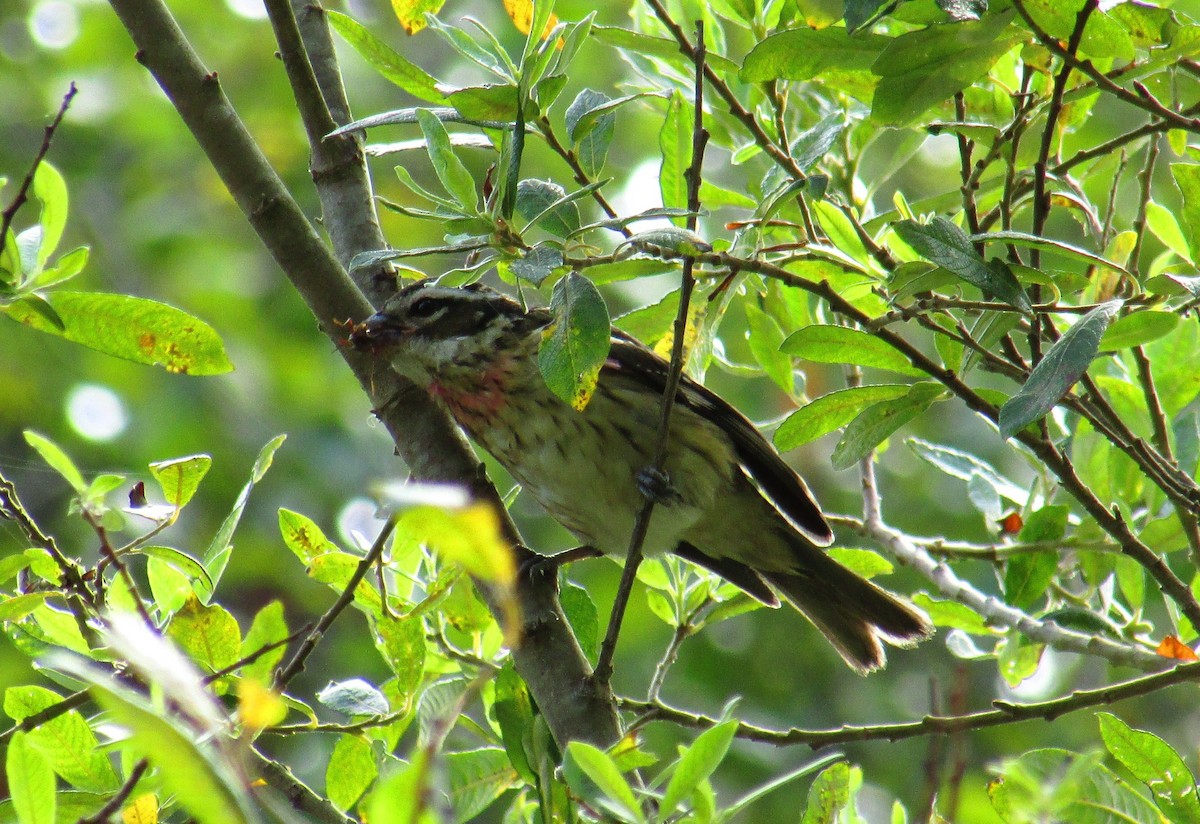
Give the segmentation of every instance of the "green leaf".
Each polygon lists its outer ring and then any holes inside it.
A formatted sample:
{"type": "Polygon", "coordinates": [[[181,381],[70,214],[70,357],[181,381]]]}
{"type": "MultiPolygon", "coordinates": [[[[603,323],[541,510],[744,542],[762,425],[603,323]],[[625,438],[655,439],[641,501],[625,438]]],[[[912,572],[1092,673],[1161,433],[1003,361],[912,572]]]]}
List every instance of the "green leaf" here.
{"type": "Polygon", "coordinates": [[[129,748],[152,762],[156,767],[165,790],[175,796],[180,806],[201,824],[244,824],[251,820],[245,810],[249,807],[243,797],[241,779],[211,746],[195,742],[175,720],[163,717],[160,710],[153,708],[139,696],[111,681],[99,673],[94,673],[92,691],[100,705],[110,713],[114,721],[130,731],[129,748]]]}
{"type": "Polygon", "coordinates": [[[147,562],[146,569],[154,604],[160,616],[167,617],[181,609],[196,592],[196,587],[188,577],[176,567],[156,557],[150,557],[147,562]]]}
{"type": "Polygon", "coordinates": [[[325,775],[327,794],[331,803],[340,811],[348,811],[368,788],[378,775],[378,767],[371,743],[366,738],[355,735],[344,734],[339,736],[331,754],[325,775]]]}
{"type": "Polygon", "coordinates": [[[821,29],[797,28],[771,35],[758,43],[746,57],[740,71],[740,79],[746,82],[758,82],[782,79],[791,80],[810,80],[831,69],[846,71],[868,71],[892,38],[870,33],[863,33],[850,36],[845,28],[827,27],[821,29]]]}
{"type": "Polygon", "coordinates": [[[664,227],[635,233],[617,247],[618,252],[623,246],[629,245],[640,251],[657,256],[678,255],[695,255],[711,251],[713,247],[697,233],[682,227],[664,227]]]}
{"type": "Polygon", "coordinates": [[[607,308],[595,286],[585,277],[572,271],[554,286],[550,307],[554,320],[544,332],[538,354],[538,365],[547,386],[560,398],[581,412],[585,408],[599,379],[600,370],[609,354],[611,325],[607,308]]]}
{"type": "Polygon", "coordinates": [[[1045,598],[1050,583],[1054,580],[1058,564],[1057,554],[1050,551],[1017,554],[1008,560],[1005,571],[1005,600],[1011,605],[1019,609],[1028,609],[1045,598]]]}
{"type": "Polygon", "coordinates": [[[536,225],[555,236],[565,238],[580,228],[580,219],[577,205],[569,199],[564,188],[554,182],[532,179],[520,180],[517,188],[516,207],[517,214],[527,221],[536,221],[536,225]]]}
{"type": "Polygon", "coordinates": [[[145,546],[138,549],[139,553],[162,562],[182,573],[189,579],[194,580],[211,590],[212,586],[212,580],[208,572],[201,563],[185,553],[175,548],[164,546],[145,546]]]}
{"type": "Polygon", "coordinates": [[[777,321],[753,303],[747,302],[744,307],[748,328],[746,333],[750,349],[757,363],[762,367],[764,372],[782,391],[790,395],[795,392],[795,384],[792,368],[792,358],[779,350],[783,342],[784,334],[777,321]]]}
{"type": "Polygon", "coordinates": [[[810,207],[820,226],[835,247],[861,267],[870,267],[871,257],[849,217],[837,206],[829,201],[813,199],[810,203],[810,207]]]}
{"type": "Polygon", "coordinates": [[[1000,261],[986,262],[975,250],[969,237],[957,226],[944,218],[935,216],[927,225],[910,220],[902,220],[893,224],[893,228],[903,241],[928,260],[941,266],[967,282],[1025,312],[1033,311],[1031,303],[1010,269],[1000,261]]]}
{"type": "MultiPolygon", "coordinates": [[[[29,745],[43,754],[55,772],[72,785],[86,791],[98,793],[112,792],[121,785],[106,753],[100,749],[97,738],[82,715],[77,710],[70,710],[41,724],[26,735],[29,745]]],[[[39,686],[23,686],[6,689],[4,697],[4,712],[17,723],[64,700],[57,693],[39,686]]]]}
{"type": "Polygon", "coordinates": [[[463,117],[480,121],[499,121],[507,123],[515,122],[517,118],[519,94],[516,86],[508,84],[486,84],[479,86],[461,88],[449,93],[447,100],[463,117]]]}
{"type": "Polygon", "coordinates": [[[0,596],[0,621],[9,622],[21,620],[31,614],[39,607],[45,604],[48,599],[52,597],[53,593],[43,592],[21,593],[14,596],[0,596]]]}
{"type": "Polygon", "coordinates": [[[546,279],[558,269],[562,268],[564,264],[563,249],[556,244],[548,242],[544,242],[536,245],[524,253],[522,257],[509,263],[511,273],[539,287],[546,279]]]}
{"type": "Polygon", "coordinates": [[[1096,714],[1099,720],[1101,736],[1108,751],[1139,780],[1145,783],[1162,813],[1177,824],[1193,824],[1200,821],[1200,803],[1194,778],[1183,760],[1171,746],[1154,734],[1132,728],[1116,716],[1106,712],[1096,714]]]}
{"type": "Polygon", "coordinates": [[[1102,256],[1060,240],[1039,236],[1017,231],[997,231],[968,236],[971,241],[992,244],[1011,245],[1036,249],[1064,256],[1089,266],[1098,266],[1128,276],[1132,276],[1123,266],[1102,256]]]}
{"type": "Polygon", "coordinates": [[[939,384],[927,381],[915,383],[904,397],[878,402],[863,410],[846,428],[831,456],[832,467],[839,470],[848,468],[864,458],[886,438],[922,413],[935,401],[945,396],[945,389],[939,384]]]}
{"type": "Polygon", "coordinates": [[[1190,248],[1178,222],[1174,214],[1169,209],[1152,200],[1145,203],[1146,213],[1146,225],[1151,231],[1166,247],[1185,260],[1192,262],[1190,248]]]}
{"type": "Polygon", "coordinates": [[[957,629],[973,634],[985,635],[992,634],[984,618],[969,607],[954,601],[935,599],[924,593],[916,593],[912,598],[912,602],[926,613],[935,626],[957,629]]]}
{"type": "Polygon", "coordinates": [[[1089,312],[1066,331],[1044,355],[1019,392],[1007,401],[1000,409],[999,424],[1001,437],[1006,440],[1026,425],[1040,419],[1050,411],[1085,372],[1097,353],[1104,332],[1120,310],[1123,301],[1113,300],[1099,306],[1089,312]]]}
{"type": "MultiPolygon", "coordinates": [[[[692,106],[679,90],[674,90],[668,104],[666,116],[658,137],[661,160],[659,182],[663,207],[687,208],[688,203],[688,187],[686,173],[692,161],[694,114],[692,106]]],[[[684,218],[677,217],[673,219],[677,226],[684,227],[684,218]]]]}
{"type": "Polygon", "coordinates": [[[414,751],[409,763],[404,764],[380,781],[364,802],[366,812],[363,818],[373,824],[441,824],[441,818],[435,814],[435,807],[427,802],[432,793],[430,784],[433,779],[428,750],[419,746],[414,751]]]}
{"type": "Polygon", "coordinates": [[[455,752],[446,754],[446,764],[449,780],[449,798],[457,821],[464,822],[476,820],[478,816],[506,791],[516,785],[518,776],[503,749],[490,747],[473,750],[455,752]]]}
{"type": "Polygon", "coordinates": [[[869,579],[881,575],[891,574],[894,570],[894,564],[873,550],[841,547],[835,547],[826,550],[828,555],[842,565],[861,577],[869,579]]]}
{"type": "Polygon", "coordinates": [[[783,352],[811,361],[823,363],[846,363],[882,369],[913,376],[924,376],[924,372],[912,366],[907,357],[880,339],[860,330],[845,327],[828,325],[812,325],[801,329],[789,336],[783,343],[781,348],[783,352]]]}
{"type": "Polygon", "coordinates": [[[1114,321],[1104,333],[1100,341],[1099,349],[1103,351],[1115,351],[1142,345],[1170,334],[1179,324],[1180,316],[1171,312],[1147,310],[1133,312],[1114,321]]]}
{"type": "Polygon", "coordinates": [[[474,179],[452,148],[447,131],[441,121],[430,111],[422,109],[417,111],[417,118],[426,141],[427,150],[436,173],[443,186],[462,208],[465,214],[475,214],[479,202],[474,179]]]}
{"type": "Polygon", "coordinates": [[[534,721],[532,704],[527,688],[508,660],[497,676],[493,709],[509,761],[523,779],[531,784],[536,784],[537,780],[525,743],[531,738],[534,721]]]}
{"type": "Polygon", "coordinates": [[[853,771],[849,764],[843,761],[829,766],[818,775],[809,790],[802,824],[829,824],[841,820],[843,812],[849,808],[852,802],[853,771]]]}
{"type": "Polygon", "coordinates": [[[1194,261],[1200,260],[1200,164],[1176,163],[1170,166],[1175,182],[1182,194],[1182,207],[1176,216],[1179,220],[1181,230],[1186,238],[1191,252],[1190,258],[1194,261]]]}
{"type": "Polygon", "coordinates": [[[327,539],[317,524],[308,517],[296,512],[281,508],[279,512],[279,527],[285,543],[302,562],[309,563],[321,555],[338,552],[338,547],[327,539]]]}
{"type": "Polygon", "coordinates": [[[427,648],[423,622],[417,615],[399,619],[381,616],[372,616],[372,624],[377,648],[395,675],[395,688],[406,700],[416,692],[421,683],[426,664],[427,648]]]}
{"type": "Polygon", "coordinates": [[[48,758],[28,741],[27,733],[17,730],[8,743],[5,766],[8,788],[20,824],[54,824],[56,811],[55,777],[48,758]]]}
{"type": "Polygon", "coordinates": [[[724,759],[739,725],[737,720],[728,720],[703,732],[683,754],[673,770],[660,805],[660,812],[670,814],[690,797],[695,789],[711,775],[724,759]]]}
{"type": "Polygon", "coordinates": [[[41,270],[50,258],[60,242],[67,220],[69,198],[65,180],[55,167],[43,159],[39,164],[34,174],[32,189],[33,195],[42,203],[38,221],[41,228],[41,236],[36,259],[37,269],[41,270]]]}
{"type": "Polygon", "coordinates": [[[567,762],[564,767],[568,782],[586,799],[613,811],[624,820],[632,820],[639,823],[645,821],[640,807],[629,784],[611,757],[605,752],[590,744],[580,741],[571,741],[567,746],[567,762]],[[582,779],[585,775],[599,790],[599,795],[582,779]]]}
{"type": "Polygon", "coordinates": [[[195,455],[193,456],[149,464],[149,468],[152,475],[158,482],[168,503],[177,508],[182,508],[191,500],[199,484],[211,466],[213,460],[207,455],[195,455]]]}
{"type": "Polygon", "coordinates": [[[996,491],[1003,497],[1023,507],[1027,504],[1030,494],[1027,486],[1019,485],[1001,474],[990,464],[974,455],[964,451],[914,438],[910,438],[906,442],[919,457],[946,474],[967,482],[976,476],[983,476],[996,491]]]}
{"type": "Polygon", "coordinates": [[[838,390],[816,399],[790,415],[779,427],[774,434],[773,441],[779,451],[784,452],[823,436],[849,423],[865,408],[881,401],[902,397],[908,393],[910,386],[895,384],[878,384],[838,390]]]}
{"type": "Polygon", "coordinates": [[[591,661],[595,660],[599,650],[599,615],[597,607],[586,590],[565,580],[560,586],[559,598],[565,616],[585,656],[591,661]]]}
{"type": "Polygon", "coordinates": [[[569,139],[576,145],[605,119],[611,119],[616,109],[628,103],[641,98],[660,95],[653,92],[642,92],[613,99],[602,93],[591,89],[584,89],[577,96],[565,112],[565,123],[567,127],[569,139]]]}
{"type": "MultiPolygon", "coordinates": [[[[283,604],[278,600],[272,600],[257,612],[241,644],[240,655],[244,658],[272,644],[281,642],[289,635],[284,613],[283,604]]],[[[286,652],[285,646],[280,646],[262,655],[254,661],[242,667],[240,672],[243,677],[252,678],[264,683],[270,683],[273,670],[282,660],[286,652]]]]}
{"type": "MultiPolygon", "coordinates": [[[[81,246],[66,253],[56,260],[54,265],[44,269],[29,282],[25,288],[30,289],[42,289],[60,284],[78,275],[86,265],[89,259],[90,253],[89,247],[81,246]]],[[[27,299],[33,295],[26,295],[27,299]]],[[[59,321],[56,325],[62,326],[59,321]]]]}
{"type": "MultiPolygon", "coordinates": [[[[1044,598],[1058,569],[1058,554],[1050,549],[1045,551],[1022,553],[1012,557],[1006,562],[1004,587],[1006,602],[1019,609],[1026,610],[1044,598]]],[[[1034,511],[1023,525],[1019,535],[1019,541],[1030,543],[1050,542],[1060,540],[1064,537],[1069,517],[1069,506],[1049,505],[1034,511]]]]}
{"type": "Polygon", "coordinates": [[[978,22],[948,23],[911,31],[894,38],[882,51],[871,67],[880,78],[872,103],[872,118],[883,125],[900,126],[908,124],[930,108],[946,101],[984,76],[1000,57],[1030,35],[1026,32],[1008,25],[1014,14],[1009,11],[988,15],[978,22]]]}
{"type": "Polygon", "coordinates": [[[355,20],[337,11],[327,10],[325,14],[332,28],[355,49],[362,58],[384,78],[415,97],[429,103],[444,103],[446,98],[437,88],[438,81],[377,38],[355,20]]]}
{"type": "MultiPolygon", "coordinates": [[[[691,59],[682,53],[675,39],[644,34],[625,27],[605,26],[593,26],[591,33],[596,39],[608,45],[637,54],[651,56],[665,60],[678,67],[686,67],[689,71],[693,68],[691,59]]],[[[714,52],[708,56],[708,65],[718,72],[723,74],[738,72],[738,64],[718,53],[714,52]]]]}
{"type": "Polygon", "coordinates": [[[203,562],[211,578],[211,588],[201,580],[198,593],[203,600],[207,601],[222,575],[231,553],[230,541],[244,511],[250,493],[256,483],[260,481],[272,464],[274,455],[286,439],[287,435],[278,435],[262,447],[255,460],[250,478],[244,486],[229,513],[225,518],[207,548],[203,557],[203,562]]]}
{"type": "Polygon", "coordinates": [[[25,430],[23,434],[27,443],[34,448],[48,465],[65,479],[77,493],[86,492],[87,486],[80,472],[68,455],[56,444],[44,436],[32,430],[25,430]]]}
{"type": "Polygon", "coordinates": [[[174,614],[167,629],[167,636],[194,660],[211,672],[222,670],[238,660],[241,647],[241,634],[236,620],[225,608],[218,605],[205,606],[194,596],[188,600],[184,607],[174,614]]]}
{"type": "MultiPolygon", "coordinates": [[[[1082,54],[1097,58],[1131,60],[1134,56],[1133,44],[1129,34],[1121,23],[1109,16],[1104,10],[1096,9],[1089,16],[1080,41],[1079,49],[1082,54]]],[[[1057,0],[1030,0],[1026,7],[1029,14],[1038,25],[1052,37],[1065,43],[1070,39],[1076,26],[1078,5],[1057,0]]]]}
{"type": "Polygon", "coordinates": [[[31,327],[113,356],[144,364],[160,365],[170,372],[197,375],[220,374],[234,369],[226,355],[221,339],[209,325],[183,311],[156,301],[114,294],[58,291],[45,298],[64,324],[62,329],[21,302],[10,305],[7,310],[10,317],[31,327]]]}
{"type": "Polygon", "coordinates": [[[988,784],[988,794],[995,811],[1006,824],[1024,824],[1033,821],[1077,822],[1081,824],[1129,824],[1161,821],[1160,815],[1149,801],[1103,764],[1100,753],[1079,754],[1060,749],[1034,750],[1004,761],[999,768],[997,778],[988,784]]]}

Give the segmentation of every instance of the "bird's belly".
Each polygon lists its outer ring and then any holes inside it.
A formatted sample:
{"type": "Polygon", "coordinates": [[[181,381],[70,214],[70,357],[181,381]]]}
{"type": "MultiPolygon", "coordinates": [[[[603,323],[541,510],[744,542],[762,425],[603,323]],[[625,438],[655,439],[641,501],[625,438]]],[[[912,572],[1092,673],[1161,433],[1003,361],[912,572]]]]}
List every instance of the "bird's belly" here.
{"type": "MultiPolygon", "coordinates": [[[[624,556],[628,550],[635,520],[646,499],[638,486],[638,475],[652,465],[657,427],[655,404],[646,404],[645,415],[616,402],[612,394],[598,391],[582,414],[566,407],[555,416],[556,425],[541,431],[544,420],[532,412],[523,428],[489,429],[472,433],[479,444],[493,455],[543,508],[582,542],[606,554],[624,556]]],[[[654,508],[643,550],[650,555],[675,548],[681,535],[696,524],[713,504],[719,488],[728,483],[728,455],[692,448],[684,421],[676,420],[666,469],[677,499],[654,508]]]]}

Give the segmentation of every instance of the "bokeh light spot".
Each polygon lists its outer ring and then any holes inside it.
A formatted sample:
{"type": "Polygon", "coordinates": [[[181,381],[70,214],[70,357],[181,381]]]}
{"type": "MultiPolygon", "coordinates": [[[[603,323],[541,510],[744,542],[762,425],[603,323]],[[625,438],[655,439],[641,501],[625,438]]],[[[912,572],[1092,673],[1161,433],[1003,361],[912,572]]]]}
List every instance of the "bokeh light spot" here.
{"type": "Polygon", "coordinates": [[[111,441],[122,433],[128,425],[128,415],[124,404],[118,395],[110,389],[101,385],[83,383],[77,385],[68,392],[66,401],[67,417],[72,427],[83,437],[91,441],[102,442],[111,441]]]}

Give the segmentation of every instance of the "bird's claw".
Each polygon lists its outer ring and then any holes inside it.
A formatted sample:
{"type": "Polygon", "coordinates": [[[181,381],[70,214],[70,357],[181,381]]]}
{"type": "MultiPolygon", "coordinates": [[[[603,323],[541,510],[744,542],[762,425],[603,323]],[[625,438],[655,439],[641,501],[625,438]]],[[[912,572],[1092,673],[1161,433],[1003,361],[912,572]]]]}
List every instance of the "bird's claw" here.
{"type": "Polygon", "coordinates": [[[682,497],[665,471],[659,470],[654,467],[645,467],[637,473],[636,481],[638,488],[642,495],[660,505],[671,505],[681,501],[682,497]]]}

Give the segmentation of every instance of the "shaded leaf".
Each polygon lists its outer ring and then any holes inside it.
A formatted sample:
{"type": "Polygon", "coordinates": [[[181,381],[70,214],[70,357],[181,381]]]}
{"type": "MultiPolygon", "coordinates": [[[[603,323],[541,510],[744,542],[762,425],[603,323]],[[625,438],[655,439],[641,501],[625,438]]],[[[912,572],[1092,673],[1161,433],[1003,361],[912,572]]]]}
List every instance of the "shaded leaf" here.
{"type": "Polygon", "coordinates": [[[1023,289],[1007,266],[996,261],[987,262],[976,252],[969,237],[957,226],[944,218],[934,217],[927,225],[910,220],[898,221],[892,226],[903,241],[928,260],[941,266],[967,282],[1025,312],[1032,312],[1032,306],[1023,289]]]}
{"type": "Polygon", "coordinates": [[[1001,407],[999,414],[999,425],[1001,437],[1006,440],[1027,424],[1038,420],[1048,413],[1085,372],[1098,351],[1102,335],[1122,307],[1122,301],[1114,300],[1097,307],[1075,322],[1045,354],[1020,390],[1001,407]]]}

